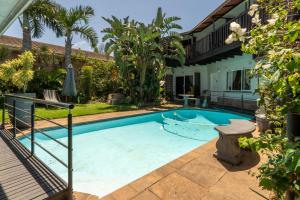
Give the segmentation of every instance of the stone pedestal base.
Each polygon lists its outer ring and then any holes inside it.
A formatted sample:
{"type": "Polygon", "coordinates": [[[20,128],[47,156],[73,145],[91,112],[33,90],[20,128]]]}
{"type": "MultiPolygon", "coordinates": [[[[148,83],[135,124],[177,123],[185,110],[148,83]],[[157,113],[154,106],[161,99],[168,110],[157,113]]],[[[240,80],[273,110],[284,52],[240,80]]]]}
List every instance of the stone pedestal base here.
{"type": "Polygon", "coordinates": [[[238,139],[241,137],[252,137],[252,133],[256,128],[254,124],[252,122],[244,120],[230,120],[231,124],[227,126],[219,126],[215,128],[219,133],[219,138],[216,144],[217,151],[214,155],[217,159],[223,160],[231,164],[236,165],[240,164],[242,160],[243,155],[245,151],[239,147],[238,139]]]}
{"type": "Polygon", "coordinates": [[[214,156],[219,159],[227,162],[234,165],[237,165],[241,163],[243,155],[245,151],[239,147],[238,140],[239,137],[252,137],[252,134],[250,133],[246,134],[240,135],[225,135],[219,134],[219,138],[216,144],[217,151],[215,152],[214,156]]]}

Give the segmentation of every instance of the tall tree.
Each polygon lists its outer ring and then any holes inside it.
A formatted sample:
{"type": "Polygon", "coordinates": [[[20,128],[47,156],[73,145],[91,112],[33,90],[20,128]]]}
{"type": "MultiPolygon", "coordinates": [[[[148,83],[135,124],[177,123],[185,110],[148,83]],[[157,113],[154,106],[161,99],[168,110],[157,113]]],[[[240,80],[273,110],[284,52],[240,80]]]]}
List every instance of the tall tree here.
{"type": "Polygon", "coordinates": [[[36,38],[40,38],[43,35],[45,27],[47,27],[53,30],[57,35],[58,37],[61,33],[57,22],[56,17],[60,7],[59,4],[58,4],[51,0],[36,0],[23,12],[22,19],[20,16],[19,21],[22,28],[23,36],[22,51],[31,50],[32,46],[32,37],[36,38]]]}
{"type": "Polygon", "coordinates": [[[79,7],[69,8],[71,9],[60,8],[60,10],[57,17],[59,25],[60,25],[60,30],[62,34],[65,38],[65,64],[67,68],[71,63],[72,47],[72,42],[73,36],[74,34],[78,35],[83,39],[90,43],[92,48],[96,51],[97,51],[98,38],[96,33],[94,29],[93,28],[89,26],[89,21],[92,16],[94,16],[94,11],[92,7],[88,6],[77,6],[79,7]]]}
{"type": "MultiPolygon", "coordinates": [[[[108,54],[113,53],[117,64],[120,68],[122,73],[128,76],[122,78],[128,83],[136,82],[139,99],[137,100],[141,103],[147,101],[151,101],[154,99],[154,95],[159,93],[159,82],[162,78],[163,73],[165,68],[167,59],[175,59],[182,63],[184,60],[184,50],[181,43],[181,36],[173,30],[180,29],[182,28],[175,22],[181,18],[175,17],[167,17],[159,7],[157,14],[152,23],[146,24],[132,20],[132,22],[127,18],[120,20],[113,16],[111,19],[105,18],[103,19],[110,24],[110,28],[103,29],[105,35],[103,39],[106,43],[106,51],[108,54]]],[[[134,100],[136,95],[131,96],[134,100]]]]}

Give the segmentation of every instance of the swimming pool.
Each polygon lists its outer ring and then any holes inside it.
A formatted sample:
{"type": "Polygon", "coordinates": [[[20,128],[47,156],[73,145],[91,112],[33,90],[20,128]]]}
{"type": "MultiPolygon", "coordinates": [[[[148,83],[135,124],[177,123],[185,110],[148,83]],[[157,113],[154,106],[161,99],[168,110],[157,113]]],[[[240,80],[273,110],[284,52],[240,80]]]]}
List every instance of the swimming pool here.
{"type": "MultiPolygon", "coordinates": [[[[101,197],[125,185],[163,165],[181,156],[199,146],[206,143],[216,137],[217,133],[214,129],[215,126],[222,124],[228,124],[230,119],[243,119],[248,120],[250,116],[246,116],[222,111],[190,109],[178,109],[164,112],[160,112],[113,120],[77,125],[73,127],[73,140],[74,190],[94,194],[101,197]]],[[[63,160],[67,161],[67,150],[41,134],[37,133],[35,139],[39,143],[58,157],[63,160]]],[[[67,170],[53,158],[36,146],[36,155],[43,161],[53,170],[67,181],[67,170]]],[[[49,129],[46,132],[53,137],[66,144],[67,142],[67,131],[63,129],[49,129]]],[[[19,139],[26,147],[30,149],[30,141],[25,138],[19,139]]]]}

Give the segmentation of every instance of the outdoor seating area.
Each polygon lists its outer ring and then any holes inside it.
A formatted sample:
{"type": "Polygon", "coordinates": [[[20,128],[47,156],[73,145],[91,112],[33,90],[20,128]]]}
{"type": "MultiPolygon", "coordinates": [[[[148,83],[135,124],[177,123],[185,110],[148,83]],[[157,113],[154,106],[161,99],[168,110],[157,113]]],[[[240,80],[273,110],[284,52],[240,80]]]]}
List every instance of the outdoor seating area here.
{"type": "MultiPolygon", "coordinates": [[[[184,95],[186,94],[180,94],[177,96],[182,97],[183,107],[207,107],[207,104],[204,102],[207,101],[205,97],[201,97],[197,98],[193,96],[195,95],[190,94],[184,95]]],[[[176,99],[179,101],[182,99],[176,99]]]]}

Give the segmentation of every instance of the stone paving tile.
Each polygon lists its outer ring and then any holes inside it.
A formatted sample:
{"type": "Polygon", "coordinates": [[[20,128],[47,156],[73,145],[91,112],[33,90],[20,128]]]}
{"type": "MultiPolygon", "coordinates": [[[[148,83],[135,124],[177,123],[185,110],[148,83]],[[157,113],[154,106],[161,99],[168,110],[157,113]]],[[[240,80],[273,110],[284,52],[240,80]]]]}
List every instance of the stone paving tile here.
{"type": "Polygon", "coordinates": [[[187,163],[199,157],[199,154],[193,151],[190,152],[178,158],[178,160],[182,161],[183,163],[187,163]]]}
{"type": "Polygon", "coordinates": [[[218,139],[215,139],[210,142],[202,146],[201,146],[194,150],[194,152],[198,153],[200,155],[193,161],[197,160],[198,162],[202,162],[207,163],[211,166],[222,169],[226,169],[230,167],[231,165],[223,161],[221,161],[215,158],[214,155],[213,155],[216,150],[215,144],[217,140],[218,139]],[[202,148],[203,146],[203,150],[202,148]]]}
{"type": "Polygon", "coordinates": [[[175,171],[176,171],[176,169],[167,164],[168,165],[165,165],[161,167],[156,170],[155,171],[161,175],[163,177],[164,177],[170,174],[175,171]]]}
{"type": "Polygon", "coordinates": [[[172,161],[167,165],[169,165],[174,168],[177,169],[179,169],[185,165],[186,163],[178,159],[172,161]]]}
{"type": "Polygon", "coordinates": [[[150,191],[148,190],[147,190],[143,192],[138,195],[131,200],[160,200],[160,198],[159,198],[150,191]]]}
{"type": "Polygon", "coordinates": [[[155,171],[151,173],[138,179],[130,184],[129,185],[138,192],[140,192],[144,190],[152,185],[162,178],[164,177],[159,173],[156,171],[155,171]]]}
{"type": "MultiPolygon", "coordinates": [[[[108,195],[103,197],[102,196],[101,200],[116,200],[115,197],[114,199],[112,195],[108,195]]],[[[100,199],[99,198],[99,200],[100,200],[100,199]]]]}
{"type": "Polygon", "coordinates": [[[202,187],[175,172],[166,177],[150,187],[150,190],[160,198],[164,200],[201,200],[205,191],[206,190],[202,187]]]}
{"type": "Polygon", "coordinates": [[[138,192],[128,185],[126,186],[121,188],[112,193],[111,195],[114,199],[119,200],[127,200],[131,199],[138,194],[138,192]]]}
{"type": "Polygon", "coordinates": [[[227,200],[242,200],[240,199],[247,200],[262,200],[266,199],[264,197],[268,198],[269,194],[269,192],[261,190],[258,186],[258,184],[255,178],[250,176],[245,176],[244,171],[239,171],[241,172],[229,172],[225,174],[225,175],[219,182],[209,189],[209,191],[205,197],[202,199],[209,200],[219,200],[223,199],[227,200]],[[265,197],[260,196],[256,192],[257,192],[265,197]]]}
{"type": "Polygon", "coordinates": [[[222,169],[209,164],[209,163],[204,160],[202,160],[196,159],[183,166],[178,172],[181,176],[182,175],[198,184],[204,187],[209,187],[215,184],[216,183],[225,175],[226,171],[225,169],[222,169]]]}
{"type": "MultiPolygon", "coordinates": [[[[74,192],[74,200],[99,200],[99,198],[97,196],[85,193],[74,192]]],[[[108,200],[110,199],[105,199],[108,200]]]]}

